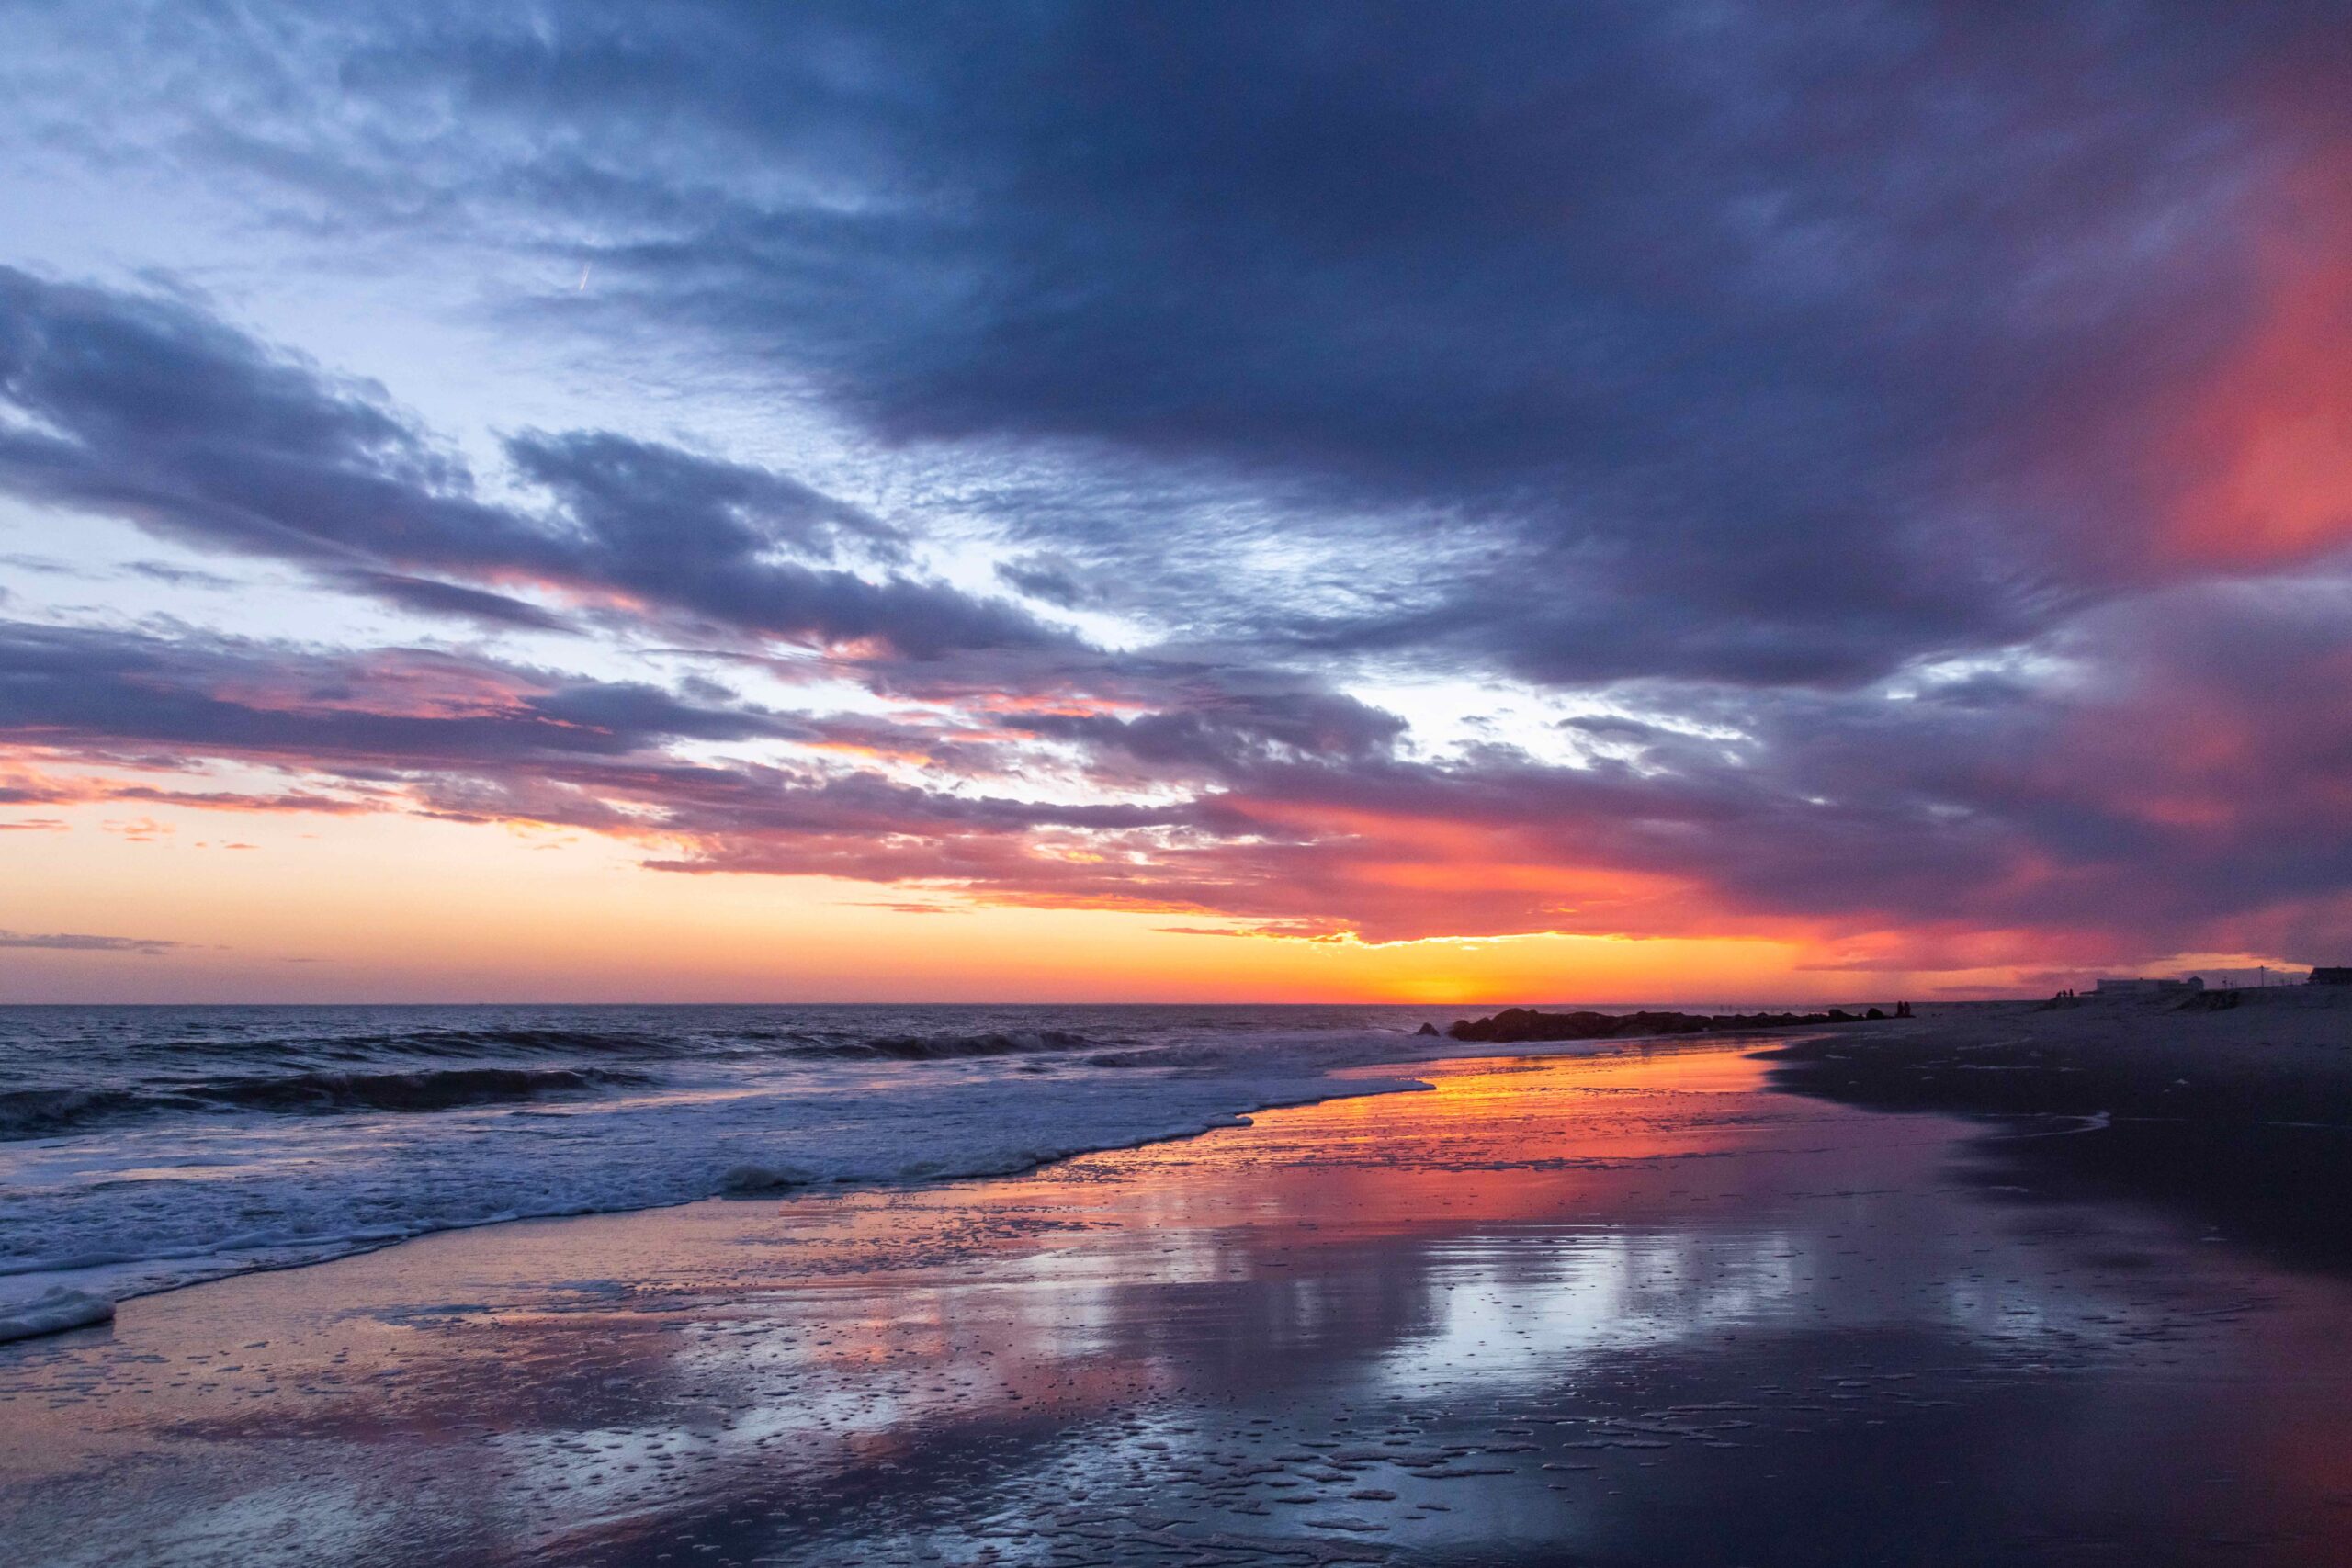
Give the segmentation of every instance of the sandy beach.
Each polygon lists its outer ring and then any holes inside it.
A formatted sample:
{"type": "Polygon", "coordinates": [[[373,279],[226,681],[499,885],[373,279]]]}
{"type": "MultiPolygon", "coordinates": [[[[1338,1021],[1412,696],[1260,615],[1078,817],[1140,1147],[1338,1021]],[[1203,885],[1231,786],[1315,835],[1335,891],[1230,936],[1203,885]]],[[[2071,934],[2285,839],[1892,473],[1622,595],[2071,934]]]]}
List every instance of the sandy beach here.
{"type": "Polygon", "coordinates": [[[2001,1161],[2018,1180],[2154,1205],[2296,1266],[2352,1272],[2352,1209],[2318,1196],[2352,1190],[2352,987],[2283,987],[2177,996],[2071,999],[2066,1003],[1979,1003],[1925,1008],[1916,1022],[1848,1036],[1821,1035],[1771,1050],[1775,1082],[1785,1088],[1871,1109],[2096,1119],[2097,1137],[2011,1140],[2001,1161]]]}
{"type": "Polygon", "coordinates": [[[2338,1562],[2352,1553],[2348,1382],[2325,1355],[2352,1320],[2352,1281],[2242,1243],[2175,1205],[2017,1171],[2016,1149],[2098,1137],[2082,1119],[1894,1114],[1776,1089],[1758,1040],[1416,1066],[1432,1090],[1282,1110],[1199,1138],[1081,1157],[1023,1178],[493,1226],[126,1303],[116,1324],[0,1350],[0,1556],[23,1563],[1646,1562],[1713,1563],[2338,1562]]]}
{"type": "Polygon", "coordinates": [[[2352,1568],[2352,5],[1490,0],[858,5],[88,0],[11,6],[0,73],[0,1568],[2352,1568]]]}

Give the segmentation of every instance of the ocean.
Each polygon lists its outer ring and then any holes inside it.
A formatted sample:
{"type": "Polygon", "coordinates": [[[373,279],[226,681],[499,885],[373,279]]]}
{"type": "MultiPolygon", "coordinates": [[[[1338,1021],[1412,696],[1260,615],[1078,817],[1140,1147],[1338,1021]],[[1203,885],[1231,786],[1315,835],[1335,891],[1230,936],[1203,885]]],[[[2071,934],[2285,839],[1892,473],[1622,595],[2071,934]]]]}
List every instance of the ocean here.
{"type": "Polygon", "coordinates": [[[38,1324],[24,1304],[42,1298],[69,1314],[117,1299],[238,1272],[319,1260],[430,1232],[519,1218],[655,1207],[725,1194],[756,1195],[1013,1173],[1070,1154],[1204,1131],[1266,1107],[1419,1087],[1406,1077],[1332,1078],[1338,1070],[1429,1054],[1412,1031],[1452,1014],[1422,1007],[957,1006],[0,1007],[0,1323],[38,1324]]]}

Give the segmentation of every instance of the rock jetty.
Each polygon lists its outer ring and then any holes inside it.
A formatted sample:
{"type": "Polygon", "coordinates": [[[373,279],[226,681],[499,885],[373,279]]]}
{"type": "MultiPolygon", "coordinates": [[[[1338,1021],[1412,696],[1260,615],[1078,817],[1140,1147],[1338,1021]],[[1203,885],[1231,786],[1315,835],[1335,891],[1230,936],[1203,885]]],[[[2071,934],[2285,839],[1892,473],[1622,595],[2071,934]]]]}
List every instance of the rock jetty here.
{"type": "Polygon", "coordinates": [[[1819,1013],[1770,1012],[1709,1015],[1664,1010],[1613,1014],[1585,1010],[1551,1013],[1516,1007],[1482,1019],[1457,1021],[1443,1032],[1453,1040],[1476,1043],[1507,1043],[1752,1031],[1845,1024],[1884,1019],[1889,1015],[1874,1006],[1860,1014],[1835,1008],[1819,1013]]]}

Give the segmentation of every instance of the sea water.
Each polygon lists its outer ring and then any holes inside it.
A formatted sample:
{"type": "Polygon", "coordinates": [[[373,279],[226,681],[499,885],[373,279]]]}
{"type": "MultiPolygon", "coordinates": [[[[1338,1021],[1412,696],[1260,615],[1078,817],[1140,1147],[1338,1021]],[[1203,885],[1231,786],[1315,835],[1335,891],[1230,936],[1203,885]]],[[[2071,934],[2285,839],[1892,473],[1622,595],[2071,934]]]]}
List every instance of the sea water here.
{"type": "Polygon", "coordinates": [[[1335,1070],[1415,1055],[1413,1030],[1442,1014],[1403,1008],[693,1006],[689,1007],[0,1008],[0,1337],[51,1328],[120,1298],[249,1269],[314,1261],[428,1232],[516,1218],[652,1207],[709,1197],[1013,1173],[1070,1154],[1199,1132],[1273,1105],[1419,1087],[1405,1077],[1332,1078],[1335,1070]]]}

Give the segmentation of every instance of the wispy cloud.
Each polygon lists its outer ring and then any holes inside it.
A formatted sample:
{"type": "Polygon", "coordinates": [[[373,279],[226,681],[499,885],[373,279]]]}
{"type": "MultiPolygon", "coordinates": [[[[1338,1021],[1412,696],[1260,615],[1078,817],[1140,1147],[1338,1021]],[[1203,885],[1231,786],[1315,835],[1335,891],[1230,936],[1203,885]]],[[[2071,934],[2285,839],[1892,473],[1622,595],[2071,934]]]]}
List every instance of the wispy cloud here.
{"type": "Polygon", "coordinates": [[[156,956],[184,948],[187,944],[169,940],[74,933],[33,934],[0,931],[0,949],[33,949],[56,951],[125,953],[156,956]]]}

